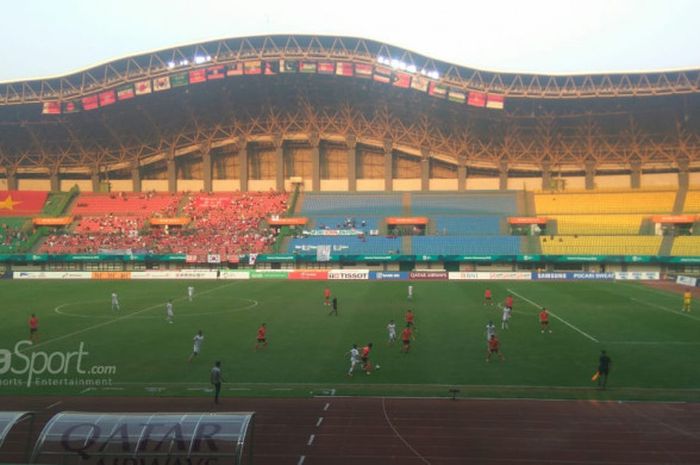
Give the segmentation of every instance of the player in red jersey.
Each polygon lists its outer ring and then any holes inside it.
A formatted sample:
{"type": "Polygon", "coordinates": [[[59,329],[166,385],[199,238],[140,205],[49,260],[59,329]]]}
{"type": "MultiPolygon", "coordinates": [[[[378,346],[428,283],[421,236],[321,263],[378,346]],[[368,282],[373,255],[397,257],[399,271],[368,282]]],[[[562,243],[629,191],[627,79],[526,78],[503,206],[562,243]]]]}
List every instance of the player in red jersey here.
{"type": "Polygon", "coordinates": [[[487,356],[486,361],[490,363],[490,359],[493,354],[497,354],[500,360],[503,361],[504,357],[500,349],[500,342],[494,333],[489,340],[488,345],[487,356]]]}
{"type": "Polygon", "coordinates": [[[405,320],[407,327],[414,328],[415,324],[414,319],[415,321],[415,316],[413,311],[410,309],[406,312],[405,316],[405,320]]]}
{"type": "Polygon", "coordinates": [[[490,305],[490,306],[494,305],[492,298],[492,293],[490,289],[491,288],[486,288],[484,292],[484,296],[483,305],[490,305]]]}
{"type": "Polygon", "coordinates": [[[511,294],[507,295],[504,301],[504,306],[512,310],[513,308],[513,298],[511,294]]]}
{"type": "Polygon", "coordinates": [[[412,332],[411,327],[407,325],[405,329],[402,332],[401,339],[402,337],[402,345],[401,352],[406,353],[408,353],[410,349],[410,344],[412,336],[412,332]]]}
{"type": "Polygon", "coordinates": [[[371,375],[372,365],[369,358],[373,345],[371,342],[362,348],[361,353],[361,360],[363,364],[363,370],[365,370],[366,374],[371,375]]]}
{"type": "Polygon", "coordinates": [[[39,321],[35,314],[32,314],[28,322],[30,335],[29,334],[29,339],[32,344],[38,343],[38,329],[39,321]]]}
{"type": "Polygon", "coordinates": [[[329,288],[327,286],[324,290],[324,305],[328,306],[330,303],[331,292],[329,288]]]}
{"type": "Polygon", "coordinates": [[[262,323],[260,327],[258,328],[257,333],[257,341],[255,346],[255,350],[258,350],[262,345],[262,349],[263,348],[267,347],[268,343],[266,340],[266,324],[262,323]]]}
{"type": "Polygon", "coordinates": [[[545,333],[545,330],[552,334],[552,330],[549,327],[549,314],[546,308],[543,307],[540,313],[539,314],[539,320],[541,327],[541,333],[545,333]]]}

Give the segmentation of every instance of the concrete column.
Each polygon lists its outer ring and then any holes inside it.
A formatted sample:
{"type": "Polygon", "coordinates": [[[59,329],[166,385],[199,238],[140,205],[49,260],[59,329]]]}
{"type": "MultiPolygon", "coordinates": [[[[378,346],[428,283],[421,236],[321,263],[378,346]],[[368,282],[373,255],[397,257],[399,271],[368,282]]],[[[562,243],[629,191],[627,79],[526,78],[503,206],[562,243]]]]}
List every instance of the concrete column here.
{"type": "Polygon", "coordinates": [[[595,180],[596,164],[594,160],[587,160],[585,163],[585,190],[593,190],[595,187],[595,180]]]}
{"type": "Polygon", "coordinates": [[[458,157],[457,175],[458,181],[457,190],[460,192],[465,192],[466,188],[467,168],[466,163],[467,158],[464,154],[460,154],[458,157]]]}
{"type": "Polygon", "coordinates": [[[60,176],[58,167],[52,167],[54,168],[50,168],[49,174],[50,184],[50,190],[53,192],[59,192],[60,190],[60,176]]]}
{"type": "Polygon", "coordinates": [[[213,188],[213,172],[211,152],[211,147],[209,143],[201,145],[202,158],[203,187],[205,192],[212,192],[213,188]]]}
{"type": "Polygon", "coordinates": [[[92,191],[95,192],[99,192],[100,190],[100,184],[99,167],[95,167],[91,172],[90,178],[91,178],[92,191]]]}
{"type": "Polygon", "coordinates": [[[507,190],[508,184],[508,166],[506,161],[501,161],[499,165],[499,190],[507,190]]]}
{"type": "Polygon", "coordinates": [[[7,182],[7,186],[8,190],[18,190],[18,181],[17,177],[16,170],[12,168],[7,168],[6,172],[7,182]]]}
{"type": "Polygon", "coordinates": [[[346,137],[347,153],[347,161],[348,165],[347,169],[348,175],[348,190],[351,192],[355,192],[357,189],[357,141],[355,135],[350,135],[346,137]]]}
{"type": "Polygon", "coordinates": [[[636,160],[631,163],[631,188],[636,189],[641,188],[641,161],[636,160]]]}
{"type": "Polygon", "coordinates": [[[546,161],[542,161],[542,184],[541,188],[544,190],[551,190],[552,188],[551,164],[552,162],[546,161]]]}
{"type": "Polygon", "coordinates": [[[131,171],[132,181],[132,188],[133,192],[137,192],[137,193],[142,191],[141,174],[140,168],[137,162],[133,164],[131,171]]]}
{"type": "MultiPolygon", "coordinates": [[[[678,159],[678,166],[679,170],[678,177],[679,188],[683,189],[687,189],[689,186],[689,160],[684,157],[678,159]]],[[[8,187],[9,185],[9,173],[8,175],[8,187]]]]}
{"type": "Polygon", "coordinates": [[[167,170],[168,188],[168,192],[173,193],[177,193],[177,176],[176,161],[173,153],[171,153],[167,161],[167,170]]]}
{"type": "Polygon", "coordinates": [[[285,178],[284,163],[284,142],[281,135],[276,135],[273,140],[273,144],[275,149],[276,175],[276,190],[280,192],[284,191],[284,182],[285,178]]]}
{"type": "Polygon", "coordinates": [[[385,189],[387,191],[393,191],[393,143],[390,139],[386,139],[383,144],[384,154],[384,167],[385,189]]]}
{"type": "Polygon", "coordinates": [[[421,191],[426,192],[430,189],[429,183],[430,175],[430,153],[429,148],[425,147],[421,149],[421,191]]]}
{"type": "Polygon", "coordinates": [[[240,141],[238,149],[238,154],[240,174],[240,191],[244,192],[248,192],[248,181],[249,177],[248,172],[248,146],[247,142],[243,140],[244,141],[240,141]]]}
{"type": "Polygon", "coordinates": [[[312,192],[320,192],[321,188],[321,184],[320,147],[320,136],[316,133],[312,133],[309,137],[309,143],[311,147],[312,175],[312,192]]]}

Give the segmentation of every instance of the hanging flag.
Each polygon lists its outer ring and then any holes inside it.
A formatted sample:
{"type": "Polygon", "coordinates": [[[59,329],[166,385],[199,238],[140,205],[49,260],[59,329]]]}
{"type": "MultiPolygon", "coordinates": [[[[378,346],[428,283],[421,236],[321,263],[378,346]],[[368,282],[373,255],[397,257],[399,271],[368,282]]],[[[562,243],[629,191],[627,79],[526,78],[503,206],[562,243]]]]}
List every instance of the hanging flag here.
{"type": "Polygon", "coordinates": [[[392,79],[392,72],[390,68],[376,66],[374,70],[373,79],[375,81],[383,83],[390,83],[392,79]]]}
{"type": "Polygon", "coordinates": [[[282,59],[279,64],[279,68],[281,73],[297,73],[299,70],[299,62],[296,60],[286,60],[282,59]]]}
{"type": "Polygon", "coordinates": [[[67,101],[69,102],[64,102],[63,105],[62,112],[65,113],[76,113],[80,111],[80,106],[79,101],[67,101]]]}
{"type": "Polygon", "coordinates": [[[316,258],[317,262],[326,262],[330,261],[331,255],[331,245],[317,245],[316,250],[316,258]]]}
{"type": "Polygon", "coordinates": [[[252,75],[261,74],[262,70],[262,62],[258,60],[253,61],[248,61],[244,62],[244,74],[248,75],[252,75]]]}
{"type": "Polygon", "coordinates": [[[267,75],[274,75],[278,74],[280,70],[279,66],[279,62],[275,61],[268,61],[264,63],[264,74],[267,75]]]}
{"type": "Polygon", "coordinates": [[[221,262],[221,256],[218,254],[208,254],[207,257],[207,263],[213,264],[217,264],[221,262]]]}
{"type": "Polygon", "coordinates": [[[61,102],[57,101],[51,101],[49,102],[45,102],[43,103],[42,114],[61,114],[61,102]]]}
{"type": "Polygon", "coordinates": [[[145,81],[141,81],[136,83],[135,86],[135,94],[137,95],[141,95],[150,94],[152,90],[151,83],[150,79],[145,81]]]}
{"type": "Polygon", "coordinates": [[[316,73],[317,69],[317,63],[315,62],[302,62],[300,66],[300,72],[305,73],[316,73]]]}
{"type": "Polygon", "coordinates": [[[107,106],[112,104],[116,102],[116,97],[114,89],[110,90],[99,93],[99,103],[101,107],[107,106]]]}
{"type": "Polygon", "coordinates": [[[423,76],[415,75],[417,76],[413,76],[411,83],[411,88],[423,92],[427,92],[430,83],[429,79],[423,76]]]}
{"type": "Polygon", "coordinates": [[[189,82],[188,72],[183,72],[176,74],[170,76],[170,83],[172,88],[187,86],[189,82]]]}
{"type": "Polygon", "coordinates": [[[242,75],[243,73],[243,64],[240,62],[235,62],[237,63],[232,63],[227,65],[227,69],[226,74],[228,76],[235,76],[242,75]]]}
{"type": "Polygon", "coordinates": [[[411,83],[411,75],[406,73],[396,71],[393,76],[392,83],[395,87],[405,88],[409,88],[411,83]]]}
{"type": "Polygon", "coordinates": [[[207,77],[206,76],[206,70],[204,69],[195,69],[197,70],[193,70],[189,71],[189,83],[192,84],[206,82],[207,77]]]}
{"type": "Polygon", "coordinates": [[[436,82],[431,81],[429,85],[428,91],[429,95],[440,98],[444,98],[447,94],[447,87],[443,85],[436,82]]]}
{"type": "Polygon", "coordinates": [[[455,89],[450,89],[448,93],[448,100],[458,103],[465,103],[466,101],[467,96],[465,92],[461,90],[455,89]]]}
{"type": "Polygon", "coordinates": [[[206,76],[207,80],[216,80],[225,78],[225,70],[223,65],[217,65],[215,66],[211,66],[206,69],[206,76]]]}
{"type": "Polygon", "coordinates": [[[169,76],[163,76],[165,77],[160,77],[153,80],[153,90],[157,92],[160,91],[168,90],[171,88],[169,76]]]}
{"type": "Polygon", "coordinates": [[[93,110],[98,108],[99,106],[98,97],[97,95],[93,95],[91,96],[83,97],[81,101],[82,101],[82,106],[84,110],[93,110]]]}
{"type": "Polygon", "coordinates": [[[336,65],[336,75],[343,76],[352,76],[354,75],[353,68],[353,64],[348,62],[338,62],[336,65]]]}
{"type": "Polygon", "coordinates": [[[250,253],[248,256],[248,261],[249,265],[255,265],[257,258],[258,254],[256,253],[250,253]]]}
{"type": "Polygon", "coordinates": [[[335,63],[331,62],[320,62],[318,63],[318,67],[317,69],[319,74],[334,74],[335,72],[335,63]]]}
{"type": "Polygon", "coordinates": [[[356,77],[365,78],[371,78],[372,76],[372,65],[357,63],[355,65],[355,73],[356,77]]]}
{"type": "Polygon", "coordinates": [[[486,104],[486,94],[481,92],[470,91],[468,98],[468,105],[479,107],[484,107],[486,104]]]}
{"type": "Polygon", "coordinates": [[[487,100],[486,107],[492,109],[497,109],[504,110],[504,96],[497,94],[487,94],[487,100]]]}
{"type": "Polygon", "coordinates": [[[133,85],[129,84],[129,85],[122,86],[118,88],[116,92],[118,101],[119,100],[125,100],[129,99],[134,98],[135,94],[133,85]]]}

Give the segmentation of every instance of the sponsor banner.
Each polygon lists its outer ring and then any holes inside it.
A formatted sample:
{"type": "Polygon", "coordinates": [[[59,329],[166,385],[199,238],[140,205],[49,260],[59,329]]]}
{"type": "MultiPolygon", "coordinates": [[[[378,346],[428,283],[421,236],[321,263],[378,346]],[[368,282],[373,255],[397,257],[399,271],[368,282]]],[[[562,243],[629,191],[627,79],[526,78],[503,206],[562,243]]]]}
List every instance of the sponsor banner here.
{"type": "Polygon", "coordinates": [[[543,217],[508,217],[508,224],[546,224],[549,218],[543,217]]]}
{"type": "Polygon", "coordinates": [[[328,280],[328,270],[295,270],[288,273],[288,279],[293,280],[328,280]]]}
{"type": "Polygon", "coordinates": [[[448,280],[448,272],[444,271],[413,271],[409,273],[409,280],[448,280]]]}
{"type": "Polygon", "coordinates": [[[64,271],[66,272],[58,271],[43,271],[41,272],[13,272],[13,279],[88,279],[92,279],[92,272],[64,271]]]}
{"type": "Polygon", "coordinates": [[[532,273],[532,279],[535,280],[611,280],[615,279],[615,273],[593,272],[540,272],[536,273],[532,273]]]}
{"type": "Polygon", "coordinates": [[[660,272],[656,271],[636,271],[634,272],[615,272],[614,274],[616,280],[660,280],[660,272]]]}
{"type": "Polygon", "coordinates": [[[293,217],[281,218],[277,215],[275,215],[270,217],[267,221],[269,225],[304,225],[308,222],[308,218],[304,217],[293,217]]]}
{"type": "Polygon", "coordinates": [[[250,280],[250,272],[246,271],[239,271],[221,270],[219,279],[228,280],[250,280]]]}
{"type": "Polygon", "coordinates": [[[289,279],[289,275],[292,271],[282,270],[260,270],[256,271],[251,271],[249,274],[251,279],[289,279]]]}
{"type": "Polygon", "coordinates": [[[91,279],[96,280],[131,280],[131,272],[123,272],[115,271],[113,272],[92,272],[92,276],[91,279]]]}
{"type": "Polygon", "coordinates": [[[494,271],[492,272],[450,272],[448,276],[449,280],[531,280],[531,272],[494,271]]]}
{"type": "MultiPolygon", "coordinates": [[[[297,260],[297,256],[290,254],[261,254],[256,256],[256,261],[261,262],[293,262],[297,260]]],[[[249,257],[249,263],[250,261],[250,255],[249,257]]]]}
{"type": "Polygon", "coordinates": [[[315,229],[311,230],[304,230],[303,233],[304,235],[315,236],[354,236],[364,234],[364,231],[359,230],[355,229],[315,229]]]}
{"type": "Polygon", "coordinates": [[[73,217],[67,216],[69,217],[37,217],[32,219],[33,224],[37,226],[64,226],[68,225],[73,222],[73,217]]]}
{"type": "Polygon", "coordinates": [[[189,224],[191,220],[189,217],[170,217],[168,218],[150,218],[148,222],[152,225],[176,225],[183,226],[189,224]]]}
{"type": "Polygon", "coordinates": [[[373,271],[369,273],[369,279],[372,280],[395,281],[398,280],[409,280],[409,272],[403,272],[399,271],[395,272],[387,272],[383,271],[379,272],[373,271]]]}
{"type": "Polygon", "coordinates": [[[676,284],[680,284],[685,286],[696,287],[698,283],[698,279],[694,277],[691,277],[679,275],[676,279],[676,284]]]}
{"type": "Polygon", "coordinates": [[[333,269],[327,272],[327,279],[332,280],[369,280],[369,270],[357,270],[349,269],[343,270],[333,269]]]}
{"type": "Polygon", "coordinates": [[[655,223],[674,224],[694,223],[698,217],[694,215],[659,215],[655,216],[652,216],[651,220],[655,223]]]}
{"type": "Polygon", "coordinates": [[[191,270],[169,271],[164,271],[152,270],[154,271],[131,272],[131,279],[137,280],[160,279],[216,279],[217,271],[201,270],[191,270]]]}

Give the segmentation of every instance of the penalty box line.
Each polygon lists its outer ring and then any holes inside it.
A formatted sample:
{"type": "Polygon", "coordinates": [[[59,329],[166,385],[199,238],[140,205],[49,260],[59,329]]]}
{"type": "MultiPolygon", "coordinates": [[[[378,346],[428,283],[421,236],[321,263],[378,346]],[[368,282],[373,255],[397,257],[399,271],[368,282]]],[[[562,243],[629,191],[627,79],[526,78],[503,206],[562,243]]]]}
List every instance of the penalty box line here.
{"type": "MultiPolygon", "coordinates": [[[[589,334],[552,312],[548,310],[549,314],[571,328],[585,337],[596,343],[601,343],[598,339],[589,334]]],[[[534,306],[538,308],[542,308],[543,306],[517,293],[511,289],[507,289],[510,293],[524,300],[534,306]]]]}
{"type": "MultiPolygon", "coordinates": [[[[69,338],[113,323],[127,319],[133,316],[159,307],[163,305],[163,303],[159,303],[130,313],[95,325],[89,326],[80,330],[76,331],[36,344],[27,347],[24,351],[32,350],[36,348],[44,346],[50,343],[69,338]]],[[[235,280],[234,282],[222,285],[199,293],[198,295],[206,294],[223,288],[231,286],[237,283],[235,280]]],[[[183,297],[172,300],[176,301],[181,301],[186,299],[188,297],[183,297]]]]}

